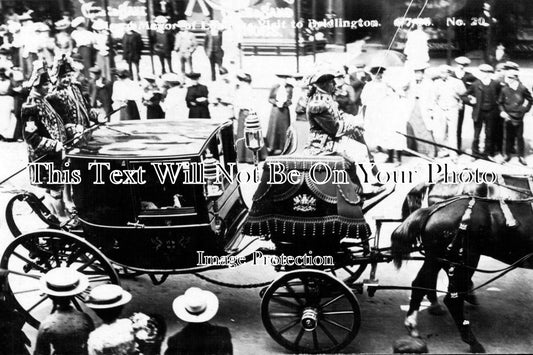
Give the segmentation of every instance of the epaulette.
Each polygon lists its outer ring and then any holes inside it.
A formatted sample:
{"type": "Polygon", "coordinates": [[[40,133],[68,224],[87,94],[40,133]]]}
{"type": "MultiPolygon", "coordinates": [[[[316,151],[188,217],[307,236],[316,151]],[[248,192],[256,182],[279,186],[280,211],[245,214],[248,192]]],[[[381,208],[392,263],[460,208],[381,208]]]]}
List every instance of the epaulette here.
{"type": "Polygon", "coordinates": [[[329,104],[323,99],[320,97],[314,96],[309,100],[307,108],[308,109],[310,113],[319,113],[327,111],[329,108],[329,104]]]}

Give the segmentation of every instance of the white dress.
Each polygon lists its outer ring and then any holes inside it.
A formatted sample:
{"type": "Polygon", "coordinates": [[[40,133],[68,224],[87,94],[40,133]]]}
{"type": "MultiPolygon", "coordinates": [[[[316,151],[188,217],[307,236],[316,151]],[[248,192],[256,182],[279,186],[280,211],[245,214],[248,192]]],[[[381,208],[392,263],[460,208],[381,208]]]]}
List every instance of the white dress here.
{"type": "Polygon", "coordinates": [[[10,80],[1,80],[0,83],[0,135],[5,139],[13,139],[15,131],[16,123],[16,118],[13,112],[14,106],[14,100],[12,96],[8,95],[10,84],[10,80]]]}
{"type": "Polygon", "coordinates": [[[401,107],[401,100],[389,85],[382,81],[372,81],[366,84],[361,94],[361,99],[362,105],[366,107],[364,119],[365,123],[365,139],[368,145],[373,148],[379,146],[386,149],[393,149],[400,150],[405,147],[405,138],[396,132],[405,132],[405,114],[401,107]]]}

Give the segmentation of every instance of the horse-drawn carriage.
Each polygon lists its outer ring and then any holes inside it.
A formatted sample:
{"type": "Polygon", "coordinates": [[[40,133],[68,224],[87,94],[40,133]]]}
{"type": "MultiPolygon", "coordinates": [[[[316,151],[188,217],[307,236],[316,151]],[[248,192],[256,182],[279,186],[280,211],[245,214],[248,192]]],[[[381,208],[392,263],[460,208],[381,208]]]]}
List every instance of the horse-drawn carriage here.
{"type": "MultiPolygon", "coordinates": [[[[253,179],[256,174],[238,170],[235,164],[234,134],[231,122],[208,120],[164,121],[155,120],[148,122],[131,122],[114,124],[95,131],[89,141],[67,153],[68,172],[79,177],[72,186],[79,224],[61,223],[33,193],[25,192],[16,195],[7,203],[6,220],[14,239],[6,248],[0,262],[0,269],[8,270],[5,287],[16,308],[24,314],[28,323],[34,327],[52,308],[52,301],[39,291],[43,274],[57,267],[72,267],[88,276],[91,287],[101,283],[120,283],[120,277],[147,274],[155,285],[163,282],[172,274],[194,273],[231,266],[226,262],[198,263],[198,251],[219,261],[239,257],[243,261],[252,261],[251,244],[258,239],[271,241],[272,246],[253,249],[277,258],[276,269],[286,273],[260,291],[262,320],[266,329],[276,342],[293,352],[319,353],[338,351],[350,343],[358,332],[361,320],[359,306],[355,294],[364,288],[358,280],[368,265],[372,265],[371,280],[379,263],[393,260],[388,250],[379,249],[378,235],[373,238],[363,215],[392,192],[391,188],[370,200],[362,201],[356,186],[348,179],[343,181],[344,161],[341,157],[309,157],[292,155],[270,158],[264,163],[262,176],[249,209],[241,193],[243,178],[253,179]],[[339,270],[347,271],[348,277],[341,281],[337,276],[339,270]],[[274,182],[276,171],[286,178],[274,182]],[[33,225],[32,215],[41,221],[33,225]]],[[[83,294],[72,300],[77,309],[84,309],[83,294]]],[[[402,245],[395,258],[410,251],[410,245],[402,245]]]]}
{"type": "MultiPolygon", "coordinates": [[[[253,179],[254,173],[237,172],[232,123],[207,120],[118,123],[95,131],[90,141],[69,151],[67,155],[68,172],[80,177],[72,187],[79,225],[62,224],[33,193],[25,192],[15,195],[7,204],[6,221],[15,239],[5,248],[0,267],[9,270],[6,286],[11,299],[32,326],[36,326],[52,307],[51,301],[39,291],[40,277],[51,269],[61,266],[74,267],[88,276],[92,287],[101,283],[120,283],[120,276],[147,274],[154,284],[161,284],[170,274],[193,273],[229,266],[223,263],[198,265],[198,251],[214,257],[242,256],[248,262],[252,254],[241,254],[254,239],[270,239],[275,246],[261,249],[262,254],[286,258],[290,263],[278,266],[279,270],[288,272],[262,291],[262,316],[266,329],[278,343],[293,351],[319,352],[340,350],[356,336],[360,322],[359,306],[351,288],[368,265],[380,261],[380,256],[372,252],[369,244],[370,230],[362,214],[385,195],[363,205],[353,183],[334,184],[329,170],[343,170],[343,159],[334,157],[315,160],[309,157],[286,156],[267,160],[250,212],[240,192],[243,175],[253,179]],[[295,170],[301,175],[297,181],[274,184],[267,182],[271,167],[295,170]],[[351,275],[343,282],[332,276],[341,267],[351,275]]],[[[83,309],[84,294],[73,300],[75,307],[83,309]]]]}

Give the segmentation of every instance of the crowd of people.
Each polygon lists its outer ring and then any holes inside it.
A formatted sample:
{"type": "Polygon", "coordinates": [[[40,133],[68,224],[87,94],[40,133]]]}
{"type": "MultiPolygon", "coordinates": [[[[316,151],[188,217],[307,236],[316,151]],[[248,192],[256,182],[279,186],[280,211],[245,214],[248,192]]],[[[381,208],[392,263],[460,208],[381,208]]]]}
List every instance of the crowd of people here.
{"type": "MultiPolygon", "coordinates": [[[[52,313],[41,322],[34,345],[34,355],[66,354],[91,355],[159,355],[167,334],[167,327],[164,319],[161,315],[135,312],[128,318],[121,317],[124,308],[132,299],[132,294],[115,284],[103,284],[90,289],[87,276],[71,268],[60,267],[51,270],[43,277],[42,292],[52,300],[54,306],[52,313]],[[98,317],[95,321],[86,313],[74,307],[76,297],[81,297],[84,293],[88,294],[84,304],[98,317]],[[100,325],[94,328],[97,319],[100,325]]],[[[214,325],[210,323],[217,313],[219,306],[218,299],[214,293],[192,286],[182,295],[175,298],[172,304],[172,309],[177,317],[186,324],[181,330],[168,337],[165,355],[192,354],[210,354],[229,355],[233,353],[231,335],[228,328],[214,325]]],[[[21,333],[9,340],[8,344],[16,344],[19,336],[24,337],[23,342],[31,342],[21,333]]],[[[23,355],[28,353],[22,344],[15,353],[23,355]]]]}

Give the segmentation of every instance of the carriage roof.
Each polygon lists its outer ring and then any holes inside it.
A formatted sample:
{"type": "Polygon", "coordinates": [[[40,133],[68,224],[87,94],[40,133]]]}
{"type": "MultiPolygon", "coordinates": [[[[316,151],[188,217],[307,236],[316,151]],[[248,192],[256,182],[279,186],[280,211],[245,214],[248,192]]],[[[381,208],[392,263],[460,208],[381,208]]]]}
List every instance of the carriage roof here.
{"type": "Polygon", "coordinates": [[[67,155],[72,158],[107,159],[123,159],[186,158],[198,156],[205,150],[208,143],[215,134],[225,127],[231,125],[231,121],[223,120],[189,119],[181,121],[159,120],[122,122],[107,125],[108,128],[102,127],[94,131],[90,141],[77,148],[71,150],[67,155]]]}

